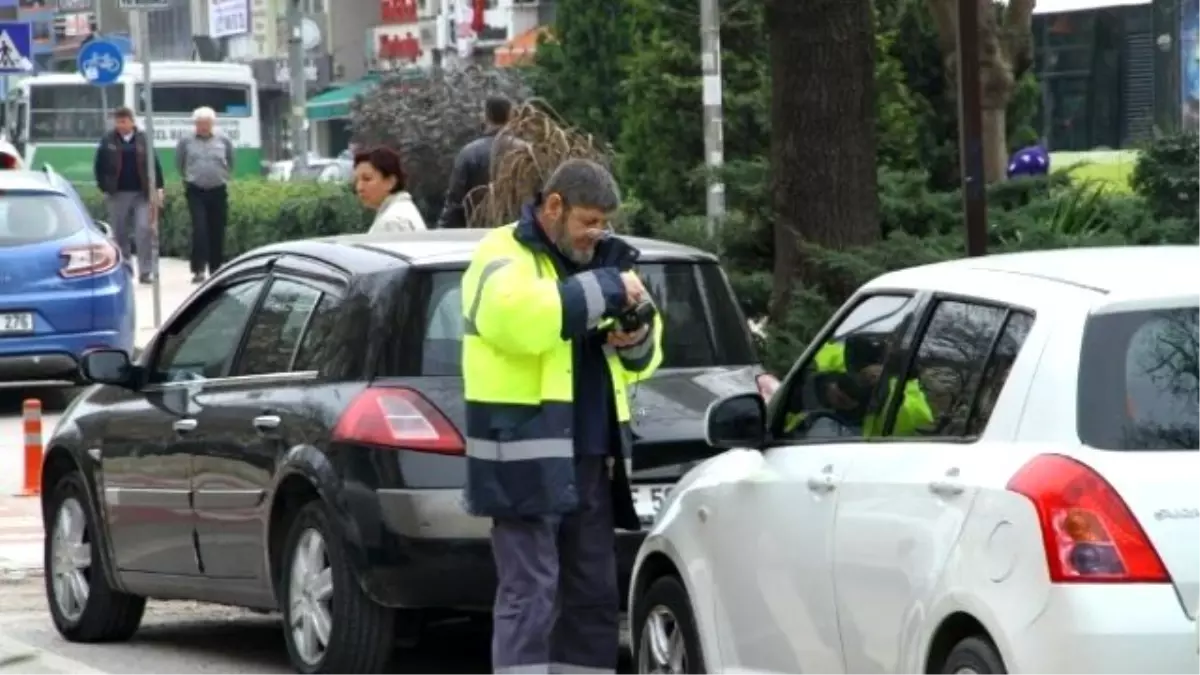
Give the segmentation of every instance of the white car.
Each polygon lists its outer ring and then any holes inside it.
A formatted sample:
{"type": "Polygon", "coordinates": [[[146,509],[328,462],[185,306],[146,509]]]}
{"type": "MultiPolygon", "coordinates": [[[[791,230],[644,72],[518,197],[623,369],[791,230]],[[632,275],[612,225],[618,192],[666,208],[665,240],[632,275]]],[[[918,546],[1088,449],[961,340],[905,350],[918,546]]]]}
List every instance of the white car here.
{"type": "Polygon", "coordinates": [[[842,308],[797,362],[768,406],[757,394],[736,394],[713,404],[706,416],[710,444],[729,449],[688,472],[665,501],[637,557],[630,593],[632,639],[638,672],[919,673],[1197,673],[1200,669],[1197,609],[1200,600],[1200,438],[1198,429],[1197,276],[1200,247],[1141,247],[1052,251],[961,260],[889,273],[867,284],[842,308]]]}

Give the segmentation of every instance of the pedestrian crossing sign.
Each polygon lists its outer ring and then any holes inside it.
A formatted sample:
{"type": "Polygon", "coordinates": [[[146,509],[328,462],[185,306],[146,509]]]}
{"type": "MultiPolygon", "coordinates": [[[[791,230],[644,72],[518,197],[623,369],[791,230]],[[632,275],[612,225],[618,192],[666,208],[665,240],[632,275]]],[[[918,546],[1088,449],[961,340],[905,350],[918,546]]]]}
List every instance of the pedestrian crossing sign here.
{"type": "Polygon", "coordinates": [[[31,73],[34,69],[31,51],[32,35],[31,24],[27,22],[0,22],[0,73],[6,74],[21,73],[31,73]]]}

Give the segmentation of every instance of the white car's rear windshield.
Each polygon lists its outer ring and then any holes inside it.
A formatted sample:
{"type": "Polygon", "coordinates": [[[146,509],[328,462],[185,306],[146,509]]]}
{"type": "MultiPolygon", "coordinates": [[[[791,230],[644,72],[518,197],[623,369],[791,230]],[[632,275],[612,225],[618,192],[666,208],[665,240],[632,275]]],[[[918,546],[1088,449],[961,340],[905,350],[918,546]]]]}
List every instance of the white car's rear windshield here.
{"type": "Polygon", "coordinates": [[[1079,378],[1078,433],[1084,443],[1094,448],[1125,451],[1154,450],[1200,450],[1200,366],[1198,362],[1198,326],[1200,311],[1196,306],[1169,309],[1140,310],[1098,315],[1088,320],[1083,336],[1079,378]]]}

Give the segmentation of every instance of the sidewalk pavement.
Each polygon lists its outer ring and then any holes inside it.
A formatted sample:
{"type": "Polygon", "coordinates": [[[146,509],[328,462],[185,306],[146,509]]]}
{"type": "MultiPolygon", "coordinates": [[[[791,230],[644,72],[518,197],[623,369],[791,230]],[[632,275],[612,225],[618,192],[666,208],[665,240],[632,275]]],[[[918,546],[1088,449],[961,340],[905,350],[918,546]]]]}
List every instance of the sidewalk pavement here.
{"type": "MultiPolygon", "coordinates": [[[[0,493],[0,587],[7,582],[42,574],[43,556],[43,530],[39,497],[21,497],[0,493]]],[[[160,260],[161,322],[165,322],[196,288],[190,281],[191,276],[188,261],[179,259],[165,258],[160,260]]],[[[135,343],[138,348],[144,347],[155,334],[153,294],[153,287],[138,285],[136,293],[138,330],[135,343]]],[[[8,449],[1,456],[20,457],[21,438],[0,438],[0,450],[8,449]]],[[[43,420],[44,435],[49,436],[55,421],[44,415],[43,420]]],[[[20,471],[19,465],[7,466],[0,462],[0,471],[20,471]]],[[[19,417],[14,426],[19,429],[19,417]]],[[[5,671],[0,664],[0,673],[5,671]]]]}
{"type": "Polygon", "coordinates": [[[90,667],[83,663],[62,657],[41,649],[34,648],[0,634],[0,675],[12,674],[33,675],[50,675],[86,673],[91,674],[104,672],[90,667]]]}

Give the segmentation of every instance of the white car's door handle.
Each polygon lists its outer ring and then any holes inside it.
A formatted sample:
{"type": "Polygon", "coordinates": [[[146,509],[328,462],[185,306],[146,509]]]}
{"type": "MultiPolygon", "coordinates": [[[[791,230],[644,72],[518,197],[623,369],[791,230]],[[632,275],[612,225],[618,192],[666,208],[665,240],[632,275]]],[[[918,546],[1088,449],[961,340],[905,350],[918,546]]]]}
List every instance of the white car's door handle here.
{"type": "Polygon", "coordinates": [[[929,483],[929,488],[932,493],[945,497],[957,496],[964,492],[964,486],[957,482],[941,480],[936,480],[929,483]]]}
{"type": "Polygon", "coordinates": [[[263,415],[253,418],[253,426],[260,431],[266,431],[275,429],[279,427],[281,423],[281,418],[276,415],[263,415]]]}
{"type": "Polygon", "coordinates": [[[826,474],[809,477],[807,481],[807,485],[810,490],[819,494],[823,494],[831,492],[836,489],[836,485],[832,476],[826,474]]]}
{"type": "Polygon", "coordinates": [[[173,424],[174,431],[180,434],[186,434],[196,429],[198,425],[197,419],[191,418],[177,419],[173,424]]]}

